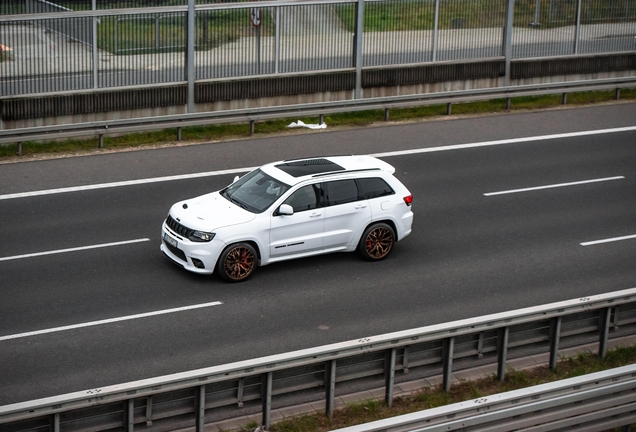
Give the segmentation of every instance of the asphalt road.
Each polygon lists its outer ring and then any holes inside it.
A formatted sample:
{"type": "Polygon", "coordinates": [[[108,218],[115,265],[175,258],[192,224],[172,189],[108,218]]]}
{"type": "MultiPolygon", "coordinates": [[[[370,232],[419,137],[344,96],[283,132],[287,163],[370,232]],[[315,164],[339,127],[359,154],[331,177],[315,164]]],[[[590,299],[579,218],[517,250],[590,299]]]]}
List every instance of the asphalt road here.
{"type": "Polygon", "coordinates": [[[292,133],[287,136],[0,165],[0,405],[76,391],[433,324],[629,288],[636,286],[636,171],[636,130],[600,130],[635,126],[636,104],[626,104],[481,117],[319,132],[292,133]],[[387,261],[369,264],[353,254],[337,254],[264,266],[246,283],[235,285],[221,282],[218,278],[192,275],[171,264],[159,251],[159,228],[172,202],[224,187],[235,174],[192,176],[188,174],[252,167],[272,160],[323,154],[373,154],[383,152],[403,152],[383,157],[414,195],[414,233],[398,244],[387,261]],[[150,316],[139,315],[195,305],[207,306],[150,316]],[[608,238],[616,241],[587,245],[580,244],[608,238]],[[130,319],[94,324],[122,316],[130,319]],[[116,182],[155,179],[126,185],[116,182]],[[183,174],[180,180],[164,178],[183,174]]]}

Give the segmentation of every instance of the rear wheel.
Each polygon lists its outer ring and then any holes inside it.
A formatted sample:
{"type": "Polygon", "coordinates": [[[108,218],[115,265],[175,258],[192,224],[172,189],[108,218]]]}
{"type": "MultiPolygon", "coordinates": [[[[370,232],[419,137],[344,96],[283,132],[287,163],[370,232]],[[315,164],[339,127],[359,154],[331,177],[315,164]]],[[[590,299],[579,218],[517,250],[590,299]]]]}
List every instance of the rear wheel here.
{"type": "Polygon", "coordinates": [[[367,260],[372,261],[376,261],[384,259],[392,251],[395,241],[395,234],[393,229],[390,225],[383,223],[377,223],[368,227],[362,235],[358,248],[359,253],[367,260]]]}
{"type": "Polygon", "coordinates": [[[226,281],[231,282],[240,282],[245,280],[250,277],[256,267],[257,261],[257,255],[254,247],[247,243],[236,243],[226,248],[221,255],[217,266],[220,277],[226,281]]]}

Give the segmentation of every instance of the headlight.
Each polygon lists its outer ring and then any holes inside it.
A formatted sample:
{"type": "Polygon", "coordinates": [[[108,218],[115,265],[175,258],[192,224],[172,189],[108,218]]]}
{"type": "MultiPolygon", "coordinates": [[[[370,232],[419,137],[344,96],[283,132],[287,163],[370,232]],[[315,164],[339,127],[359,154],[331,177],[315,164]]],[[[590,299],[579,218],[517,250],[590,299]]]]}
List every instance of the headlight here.
{"type": "Polygon", "coordinates": [[[216,233],[211,233],[199,231],[194,231],[191,236],[190,234],[189,240],[190,240],[194,242],[207,242],[211,241],[214,237],[216,233]]]}

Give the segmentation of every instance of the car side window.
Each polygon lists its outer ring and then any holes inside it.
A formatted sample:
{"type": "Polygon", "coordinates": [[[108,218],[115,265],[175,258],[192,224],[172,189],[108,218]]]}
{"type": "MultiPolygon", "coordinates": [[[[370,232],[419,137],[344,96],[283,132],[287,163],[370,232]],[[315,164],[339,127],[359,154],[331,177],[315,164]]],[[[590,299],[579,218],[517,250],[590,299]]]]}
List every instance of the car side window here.
{"type": "Polygon", "coordinates": [[[289,204],[294,210],[294,212],[299,212],[314,209],[318,206],[319,185],[308,185],[303,187],[302,187],[293,193],[283,204],[289,204]]]}
{"type": "Polygon", "coordinates": [[[363,199],[370,199],[395,194],[394,190],[381,178],[359,178],[357,180],[360,192],[360,197],[363,199]]]}
{"type": "Polygon", "coordinates": [[[359,199],[358,188],[354,179],[347,180],[331,181],[326,183],[327,188],[326,193],[327,191],[326,201],[328,205],[337,205],[356,201],[359,199]]]}

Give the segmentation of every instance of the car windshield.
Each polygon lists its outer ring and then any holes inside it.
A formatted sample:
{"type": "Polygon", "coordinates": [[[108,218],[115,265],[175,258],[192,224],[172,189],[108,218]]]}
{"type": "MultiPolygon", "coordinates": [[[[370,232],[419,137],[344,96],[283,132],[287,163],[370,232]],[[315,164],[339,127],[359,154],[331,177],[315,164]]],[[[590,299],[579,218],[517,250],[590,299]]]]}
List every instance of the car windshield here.
{"type": "Polygon", "coordinates": [[[222,196],[235,204],[253,213],[261,213],[271,206],[281,195],[289,189],[289,186],[276,180],[259,169],[257,169],[247,174],[226,188],[220,191],[221,196],[222,196]]]}

